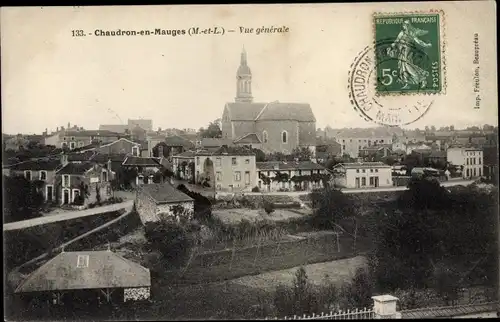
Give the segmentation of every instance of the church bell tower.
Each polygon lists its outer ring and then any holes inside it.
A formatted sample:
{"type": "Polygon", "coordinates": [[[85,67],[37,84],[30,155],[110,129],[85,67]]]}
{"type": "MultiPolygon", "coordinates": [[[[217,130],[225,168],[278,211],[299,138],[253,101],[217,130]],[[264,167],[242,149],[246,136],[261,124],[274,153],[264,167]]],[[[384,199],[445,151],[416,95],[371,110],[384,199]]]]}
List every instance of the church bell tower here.
{"type": "Polygon", "coordinates": [[[236,77],[237,81],[236,85],[237,85],[235,102],[252,102],[253,100],[251,89],[251,82],[252,78],[251,71],[247,64],[247,57],[246,52],[244,47],[241,54],[241,59],[239,68],[238,68],[236,77]]]}

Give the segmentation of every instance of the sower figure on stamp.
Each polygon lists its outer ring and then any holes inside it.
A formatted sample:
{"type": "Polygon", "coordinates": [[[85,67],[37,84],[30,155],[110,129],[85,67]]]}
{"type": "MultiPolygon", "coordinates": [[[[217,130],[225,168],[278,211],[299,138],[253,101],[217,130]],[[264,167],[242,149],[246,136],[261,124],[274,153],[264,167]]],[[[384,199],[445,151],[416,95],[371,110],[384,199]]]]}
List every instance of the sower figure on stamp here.
{"type": "Polygon", "coordinates": [[[431,47],[431,43],[426,43],[417,37],[423,36],[429,32],[412,26],[408,20],[405,20],[402,25],[403,30],[400,31],[396,39],[389,49],[387,49],[387,54],[392,57],[396,57],[396,49],[397,53],[399,73],[399,82],[403,83],[403,87],[401,89],[407,88],[409,84],[416,85],[420,85],[422,89],[426,86],[427,82],[426,78],[429,76],[429,72],[416,65],[413,60],[415,48],[415,44],[426,48],[431,47]]]}

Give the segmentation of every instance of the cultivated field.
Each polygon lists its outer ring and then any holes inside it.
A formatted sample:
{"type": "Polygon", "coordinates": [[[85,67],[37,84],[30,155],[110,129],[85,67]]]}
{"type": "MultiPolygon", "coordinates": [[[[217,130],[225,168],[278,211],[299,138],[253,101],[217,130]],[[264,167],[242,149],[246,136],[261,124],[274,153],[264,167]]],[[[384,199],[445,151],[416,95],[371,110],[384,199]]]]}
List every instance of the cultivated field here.
{"type": "Polygon", "coordinates": [[[299,218],[309,215],[310,211],[303,209],[278,209],[274,210],[271,214],[267,214],[263,209],[256,209],[236,208],[234,209],[221,209],[213,211],[213,215],[227,224],[236,224],[240,222],[244,219],[253,222],[262,220],[281,221],[286,221],[290,219],[299,218]]]}

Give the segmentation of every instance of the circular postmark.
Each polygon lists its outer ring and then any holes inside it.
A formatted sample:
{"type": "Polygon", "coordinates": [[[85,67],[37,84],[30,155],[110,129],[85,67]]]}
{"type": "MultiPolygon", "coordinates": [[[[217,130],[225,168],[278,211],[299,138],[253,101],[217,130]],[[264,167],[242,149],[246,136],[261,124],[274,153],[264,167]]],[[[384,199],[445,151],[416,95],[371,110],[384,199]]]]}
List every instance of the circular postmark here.
{"type": "Polygon", "coordinates": [[[406,76],[414,72],[411,68],[415,66],[420,66],[422,71],[427,70],[431,63],[424,51],[412,47],[411,55],[401,56],[394,53],[394,40],[384,40],[378,42],[374,45],[365,47],[358,55],[352,64],[349,72],[348,87],[350,101],[356,111],[367,121],[386,126],[403,126],[413,123],[423,117],[428,111],[435,98],[420,88],[425,88],[426,77],[421,78],[420,82],[409,83],[406,76]],[[389,83],[393,89],[398,82],[400,90],[387,91],[389,83]],[[385,68],[390,66],[394,68],[385,68]]]}

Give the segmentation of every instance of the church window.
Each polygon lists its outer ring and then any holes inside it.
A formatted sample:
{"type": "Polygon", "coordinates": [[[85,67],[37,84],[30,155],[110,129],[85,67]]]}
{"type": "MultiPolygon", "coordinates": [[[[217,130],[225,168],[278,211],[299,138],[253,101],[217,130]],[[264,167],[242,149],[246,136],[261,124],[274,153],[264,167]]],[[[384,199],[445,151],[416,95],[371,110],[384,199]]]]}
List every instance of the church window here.
{"type": "Polygon", "coordinates": [[[287,143],[288,139],[286,130],[285,132],[284,130],[282,133],[282,143],[287,143]]]}
{"type": "Polygon", "coordinates": [[[263,131],[263,142],[266,143],[268,142],[268,136],[267,131],[263,131]]]}

